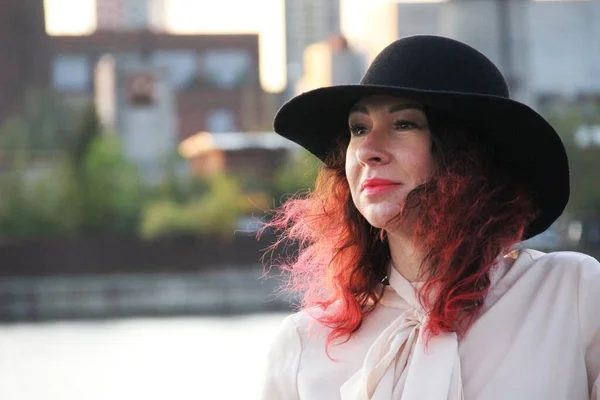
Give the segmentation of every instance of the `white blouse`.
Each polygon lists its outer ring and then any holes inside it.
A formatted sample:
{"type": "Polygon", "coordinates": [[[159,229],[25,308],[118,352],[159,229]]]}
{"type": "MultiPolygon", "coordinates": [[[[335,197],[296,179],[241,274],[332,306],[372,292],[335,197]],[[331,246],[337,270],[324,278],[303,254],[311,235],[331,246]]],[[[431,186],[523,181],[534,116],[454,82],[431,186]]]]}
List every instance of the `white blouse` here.
{"type": "Polygon", "coordinates": [[[325,351],[325,342],[329,329],[315,321],[314,316],[325,311],[317,309],[305,310],[290,316],[284,320],[268,354],[268,366],[263,389],[262,400],[394,400],[452,400],[456,399],[505,400],[600,400],[600,263],[587,255],[571,252],[544,253],[528,249],[520,251],[516,259],[506,257],[492,270],[490,290],[482,312],[465,337],[459,341],[454,333],[445,333],[432,338],[426,343],[421,327],[426,323],[427,317],[416,298],[414,286],[393,269],[390,273],[390,285],[386,287],[380,303],[348,341],[330,345],[330,360],[325,351]]]}

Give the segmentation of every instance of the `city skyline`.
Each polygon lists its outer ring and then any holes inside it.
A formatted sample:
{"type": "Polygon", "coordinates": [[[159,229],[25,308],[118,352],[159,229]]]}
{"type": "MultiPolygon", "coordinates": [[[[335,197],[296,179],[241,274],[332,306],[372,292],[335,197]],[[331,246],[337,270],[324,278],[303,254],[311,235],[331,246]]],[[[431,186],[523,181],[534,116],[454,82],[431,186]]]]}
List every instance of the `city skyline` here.
{"type": "MultiPolygon", "coordinates": [[[[255,33],[259,35],[260,67],[260,78],[262,87],[269,92],[279,92],[285,89],[287,82],[285,23],[285,0],[221,0],[208,3],[191,0],[167,0],[165,8],[165,25],[167,32],[176,34],[229,33],[255,33]],[[210,7],[208,13],[206,7],[210,7]]],[[[46,13],[46,27],[49,35],[81,35],[93,32],[96,24],[95,5],[96,0],[44,0],[46,13]]],[[[442,2],[448,0],[370,0],[367,5],[366,0],[340,0],[340,25],[342,33],[352,42],[364,38],[369,27],[364,22],[366,8],[372,8],[384,3],[395,2],[423,3],[428,2],[442,2]]],[[[538,1],[573,1],[571,0],[534,0],[538,1]]]]}

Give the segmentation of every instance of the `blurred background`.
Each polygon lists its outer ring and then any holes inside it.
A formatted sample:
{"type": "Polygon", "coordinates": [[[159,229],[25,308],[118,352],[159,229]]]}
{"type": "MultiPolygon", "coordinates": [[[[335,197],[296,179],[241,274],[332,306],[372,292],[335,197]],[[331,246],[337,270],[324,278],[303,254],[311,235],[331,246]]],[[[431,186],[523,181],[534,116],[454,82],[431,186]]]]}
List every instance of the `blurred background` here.
{"type": "Polygon", "coordinates": [[[271,124],[275,111],[295,94],[322,86],[358,82],[372,58],[393,39],[414,34],[440,34],[468,42],[491,58],[507,77],[513,96],[542,113],[556,126],[569,152],[572,169],[572,195],[566,214],[547,231],[524,244],[542,251],[577,250],[600,256],[600,0],[458,0],[436,1],[333,0],[0,0],[0,311],[0,399],[5,400],[58,399],[257,399],[267,347],[281,319],[291,312],[295,300],[280,293],[278,272],[264,273],[270,259],[261,260],[262,252],[274,239],[268,230],[258,241],[255,236],[269,210],[297,191],[310,189],[319,164],[315,158],[272,133],[271,124]]]}

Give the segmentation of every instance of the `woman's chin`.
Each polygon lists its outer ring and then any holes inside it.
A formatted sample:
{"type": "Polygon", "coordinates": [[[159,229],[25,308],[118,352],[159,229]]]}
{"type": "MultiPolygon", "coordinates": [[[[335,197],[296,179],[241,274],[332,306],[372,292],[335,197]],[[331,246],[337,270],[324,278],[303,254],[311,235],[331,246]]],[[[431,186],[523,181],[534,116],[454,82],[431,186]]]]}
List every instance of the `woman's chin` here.
{"type": "Polygon", "coordinates": [[[371,225],[376,228],[388,230],[391,230],[393,225],[397,225],[397,220],[402,208],[403,198],[393,198],[376,202],[372,201],[364,202],[366,201],[360,201],[357,205],[358,210],[371,225]]]}
{"type": "Polygon", "coordinates": [[[375,213],[364,216],[369,223],[369,224],[376,228],[387,230],[393,230],[397,228],[398,222],[394,221],[398,216],[399,210],[395,212],[381,213],[375,213]]]}

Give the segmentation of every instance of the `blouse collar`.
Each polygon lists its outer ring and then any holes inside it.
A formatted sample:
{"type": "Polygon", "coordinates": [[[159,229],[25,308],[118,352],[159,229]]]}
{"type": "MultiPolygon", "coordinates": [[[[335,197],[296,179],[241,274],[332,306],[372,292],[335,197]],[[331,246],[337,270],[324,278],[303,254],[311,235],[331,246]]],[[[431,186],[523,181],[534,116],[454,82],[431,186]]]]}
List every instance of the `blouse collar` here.
{"type": "MultiPolygon", "coordinates": [[[[385,286],[381,304],[402,310],[398,317],[382,330],[367,352],[362,366],[340,389],[341,400],[391,400],[395,399],[406,400],[464,400],[457,335],[453,332],[446,332],[427,338],[423,332],[428,318],[417,298],[417,291],[422,283],[411,283],[392,267],[389,268],[389,285],[385,286]]],[[[511,265],[509,254],[501,259],[490,273],[491,291],[511,265]]]]}

